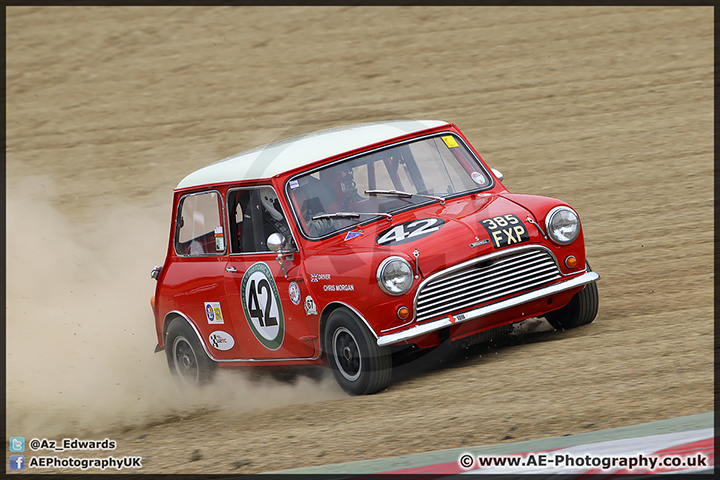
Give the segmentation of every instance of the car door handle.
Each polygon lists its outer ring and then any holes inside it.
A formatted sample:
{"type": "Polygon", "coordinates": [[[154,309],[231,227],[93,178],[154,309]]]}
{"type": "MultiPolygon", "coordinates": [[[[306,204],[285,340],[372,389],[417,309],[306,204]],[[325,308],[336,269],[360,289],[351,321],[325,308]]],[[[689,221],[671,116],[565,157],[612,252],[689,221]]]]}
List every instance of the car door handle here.
{"type": "Polygon", "coordinates": [[[233,273],[237,273],[237,271],[236,267],[232,266],[226,267],[226,272],[233,273]]]}

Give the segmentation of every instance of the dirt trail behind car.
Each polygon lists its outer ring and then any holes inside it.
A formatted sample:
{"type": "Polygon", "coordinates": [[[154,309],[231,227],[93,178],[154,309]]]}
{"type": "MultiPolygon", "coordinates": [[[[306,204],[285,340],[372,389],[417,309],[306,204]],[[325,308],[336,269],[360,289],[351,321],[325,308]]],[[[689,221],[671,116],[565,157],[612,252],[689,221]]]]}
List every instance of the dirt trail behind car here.
{"type": "Polygon", "coordinates": [[[709,7],[338,7],[89,7],[7,7],[7,102],[7,436],[111,438],[119,443],[113,455],[143,455],[143,473],[249,473],[599,430],[712,410],[713,406],[713,10],[709,7]],[[510,191],[554,196],[570,203],[581,215],[591,267],[599,273],[600,311],[595,323],[573,331],[536,333],[465,351],[453,360],[439,352],[400,368],[389,390],[367,397],[345,397],[328,377],[317,382],[302,375],[296,386],[258,374],[221,374],[216,385],[202,392],[181,392],[171,383],[162,354],[151,354],[155,341],[148,301],[155,288],[148,271],[164,260],[173,187],[190,171],[232,154],[290,135],[351,123],[401,118],[438,119],[456,122],[491,166],[503,171],[510,191]]]}

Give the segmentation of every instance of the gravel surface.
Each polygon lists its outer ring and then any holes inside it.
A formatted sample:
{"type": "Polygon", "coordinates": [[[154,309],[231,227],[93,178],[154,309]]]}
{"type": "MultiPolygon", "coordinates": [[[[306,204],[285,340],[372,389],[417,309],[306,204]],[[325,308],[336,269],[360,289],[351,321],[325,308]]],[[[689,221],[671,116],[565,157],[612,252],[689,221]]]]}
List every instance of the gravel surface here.
{"type": "MultiPolygon", "coordinates": [[[[143,456],[143,473],[250,473],[586,432],[713,410],[713,8],[703,7],[10,7],[6,8],[7,212],[7,437],[113,439],[119,444],[113,452],[64,452],[58,457],[143,456]],[[510,191],[551,196],[570,202],[582,216],[589,260],[599,274],[600,310],[595,323],[572,331],[539,330],[453,353],[438,351],[399,367],[388,390],[366,397],[345,397],[323,369],[288,380],[263,372],[227,373],[203,393],[182,391],[172,384],[162,354],[152,355],[155,339],[148,299],[154,292],[149,268],[162,263],[166,250],[173,187],[189,172],[226,156],[287,136],[349,123],[400,118],[436,119],[456,122],[491,166],[503,172],[510,191]]],[[[24,472],[70,471],[51,468],[24,472]]]]}

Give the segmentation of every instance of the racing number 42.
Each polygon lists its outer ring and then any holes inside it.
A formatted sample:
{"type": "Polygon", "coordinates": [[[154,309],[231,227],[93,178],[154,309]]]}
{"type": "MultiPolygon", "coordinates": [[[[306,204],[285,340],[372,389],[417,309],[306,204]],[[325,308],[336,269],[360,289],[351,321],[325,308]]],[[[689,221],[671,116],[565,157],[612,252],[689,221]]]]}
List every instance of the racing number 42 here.
{"type": "Polygon", "coordinates": [[[257,284],[257,290],[256,287],[256,282],[254,279],[250,281],[248,296],[248,310],[251,317],[257,318],[260,326],[265,327],[278,325],[277,318],[271,315],[272,297],[271,288],[267,280],[263,278],[257,284]],[[263,290],[265,291],[266,297],[264,312],[260,307],[257,294],[263,290]]]}
{"type": "Polygon", "coordinates": [[[262,345],[270,350],[276,350],[281,347],[284,339],[284,320],[282,306],[276,285],[271,270],[265,262],[257,262],[248,268],[243,276],[240,289],[243,311],[248,324],[253,334],[262,345]]]}
{"type": "Polygon", "coordinates": [[[494,248],[499,248],[527,241],[529,241],[529,235],[522,222],[515,214],[507,214],[502,216],[498,216],[482,220],[480,222],[489,234],[492,240],[494,248]]]}

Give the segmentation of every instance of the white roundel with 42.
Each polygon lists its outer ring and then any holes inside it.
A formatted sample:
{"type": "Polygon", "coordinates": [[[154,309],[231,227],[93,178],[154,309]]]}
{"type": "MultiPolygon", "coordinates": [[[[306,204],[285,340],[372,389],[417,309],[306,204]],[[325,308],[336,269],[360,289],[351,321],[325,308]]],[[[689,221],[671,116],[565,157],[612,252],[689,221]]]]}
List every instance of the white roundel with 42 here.
{"type": "Polygon", "coordinates": [[[248,268],[243,277],[241,285],[241,294],[242,304],[246,319],[254,335],[261,344],[270,350],[277,350],[283,344],[285,329],[283,312],[279,293],[271,271],[267,264],[259,261],[248,268]]]}

